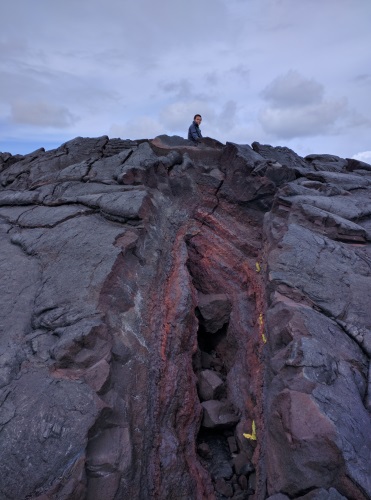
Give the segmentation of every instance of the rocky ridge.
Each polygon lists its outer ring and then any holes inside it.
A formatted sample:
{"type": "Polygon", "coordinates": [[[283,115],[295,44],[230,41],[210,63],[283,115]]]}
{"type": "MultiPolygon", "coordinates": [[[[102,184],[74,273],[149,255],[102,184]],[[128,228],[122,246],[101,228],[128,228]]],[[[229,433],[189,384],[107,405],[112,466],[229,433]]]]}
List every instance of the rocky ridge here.
{"type": "Polygon", "coordinates": [[[288,148],[260,145],[221,144],[208,138],[198,148],[178,137],[159,136],[153,140],[90,139],[77,138],[52,151],[39,150],[25,156],[0,153],[1,308],[0,315],[0,498],[45,500],[189,499],[366,499],[371,498],[371,313],[368,302],[371,292],[371,165],[330,155],[310,155],[303,159],[288,148]]]}

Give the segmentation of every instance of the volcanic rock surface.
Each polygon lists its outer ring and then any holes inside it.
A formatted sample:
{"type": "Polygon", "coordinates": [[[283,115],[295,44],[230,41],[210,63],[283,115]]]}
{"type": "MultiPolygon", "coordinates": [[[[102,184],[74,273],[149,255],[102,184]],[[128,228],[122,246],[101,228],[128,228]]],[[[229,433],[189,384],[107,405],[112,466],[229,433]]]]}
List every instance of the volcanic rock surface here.
{"type": "Polygon", "coordinates": [[[0,499],[87,500],[151,499],[170,500],[252,499],[365,500],[371,498],[371,245],[371,165],[329,155],[311,155],[303,159],[287,148],[259,145],[221,144],[209,138],[196,148],[182,138],[161,136],[153,140],[87,139],[77,138],[52,151],[39,150],[25,156],[0,153],[0,266],[1,270],[0,351],[0,499]]]}

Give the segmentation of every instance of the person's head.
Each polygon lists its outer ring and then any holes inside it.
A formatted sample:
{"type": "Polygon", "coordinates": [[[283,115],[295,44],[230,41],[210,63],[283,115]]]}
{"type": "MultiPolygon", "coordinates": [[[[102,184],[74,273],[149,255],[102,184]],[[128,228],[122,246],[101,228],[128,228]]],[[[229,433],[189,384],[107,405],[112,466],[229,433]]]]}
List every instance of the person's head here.
{"type": "Polygon", "coordinates": [[[196,114],[194,117],[194,120],[199,126],[202,120],[202,118],[200,114],[196,114]]]}

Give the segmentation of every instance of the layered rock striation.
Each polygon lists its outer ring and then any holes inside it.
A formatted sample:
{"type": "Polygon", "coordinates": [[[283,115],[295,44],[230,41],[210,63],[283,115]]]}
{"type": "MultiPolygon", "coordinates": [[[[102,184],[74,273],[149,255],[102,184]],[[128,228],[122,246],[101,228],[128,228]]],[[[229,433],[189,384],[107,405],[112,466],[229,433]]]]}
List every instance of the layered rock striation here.
{"type": "Polygon", "coordinates": [[[371,308],[371,165],[329,155],[299,156],[287,148],[259,145],[221,144],[209,138],[196,148],[180,138],[161,136],[153,140],[87,139],[77,138],[52,151],[39,150],[25,156],[0,154],[0,266],[1,270],[0,351],[0,498],[44,500],[195,499],[340,499],[365,500],[371,497],[371,308]]]}

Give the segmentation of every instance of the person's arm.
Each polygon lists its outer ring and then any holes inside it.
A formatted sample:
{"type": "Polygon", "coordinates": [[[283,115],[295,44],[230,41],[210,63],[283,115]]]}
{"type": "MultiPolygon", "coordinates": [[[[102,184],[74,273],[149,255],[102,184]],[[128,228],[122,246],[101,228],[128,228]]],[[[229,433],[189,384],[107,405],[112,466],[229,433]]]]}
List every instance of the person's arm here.
{"type": "Polygon", "coordinates": [[[193,123],[190,127],[190,131],[192,139],[197,142],[200,140],[200,136],[197,131],[196,127],[193,123]]]}

